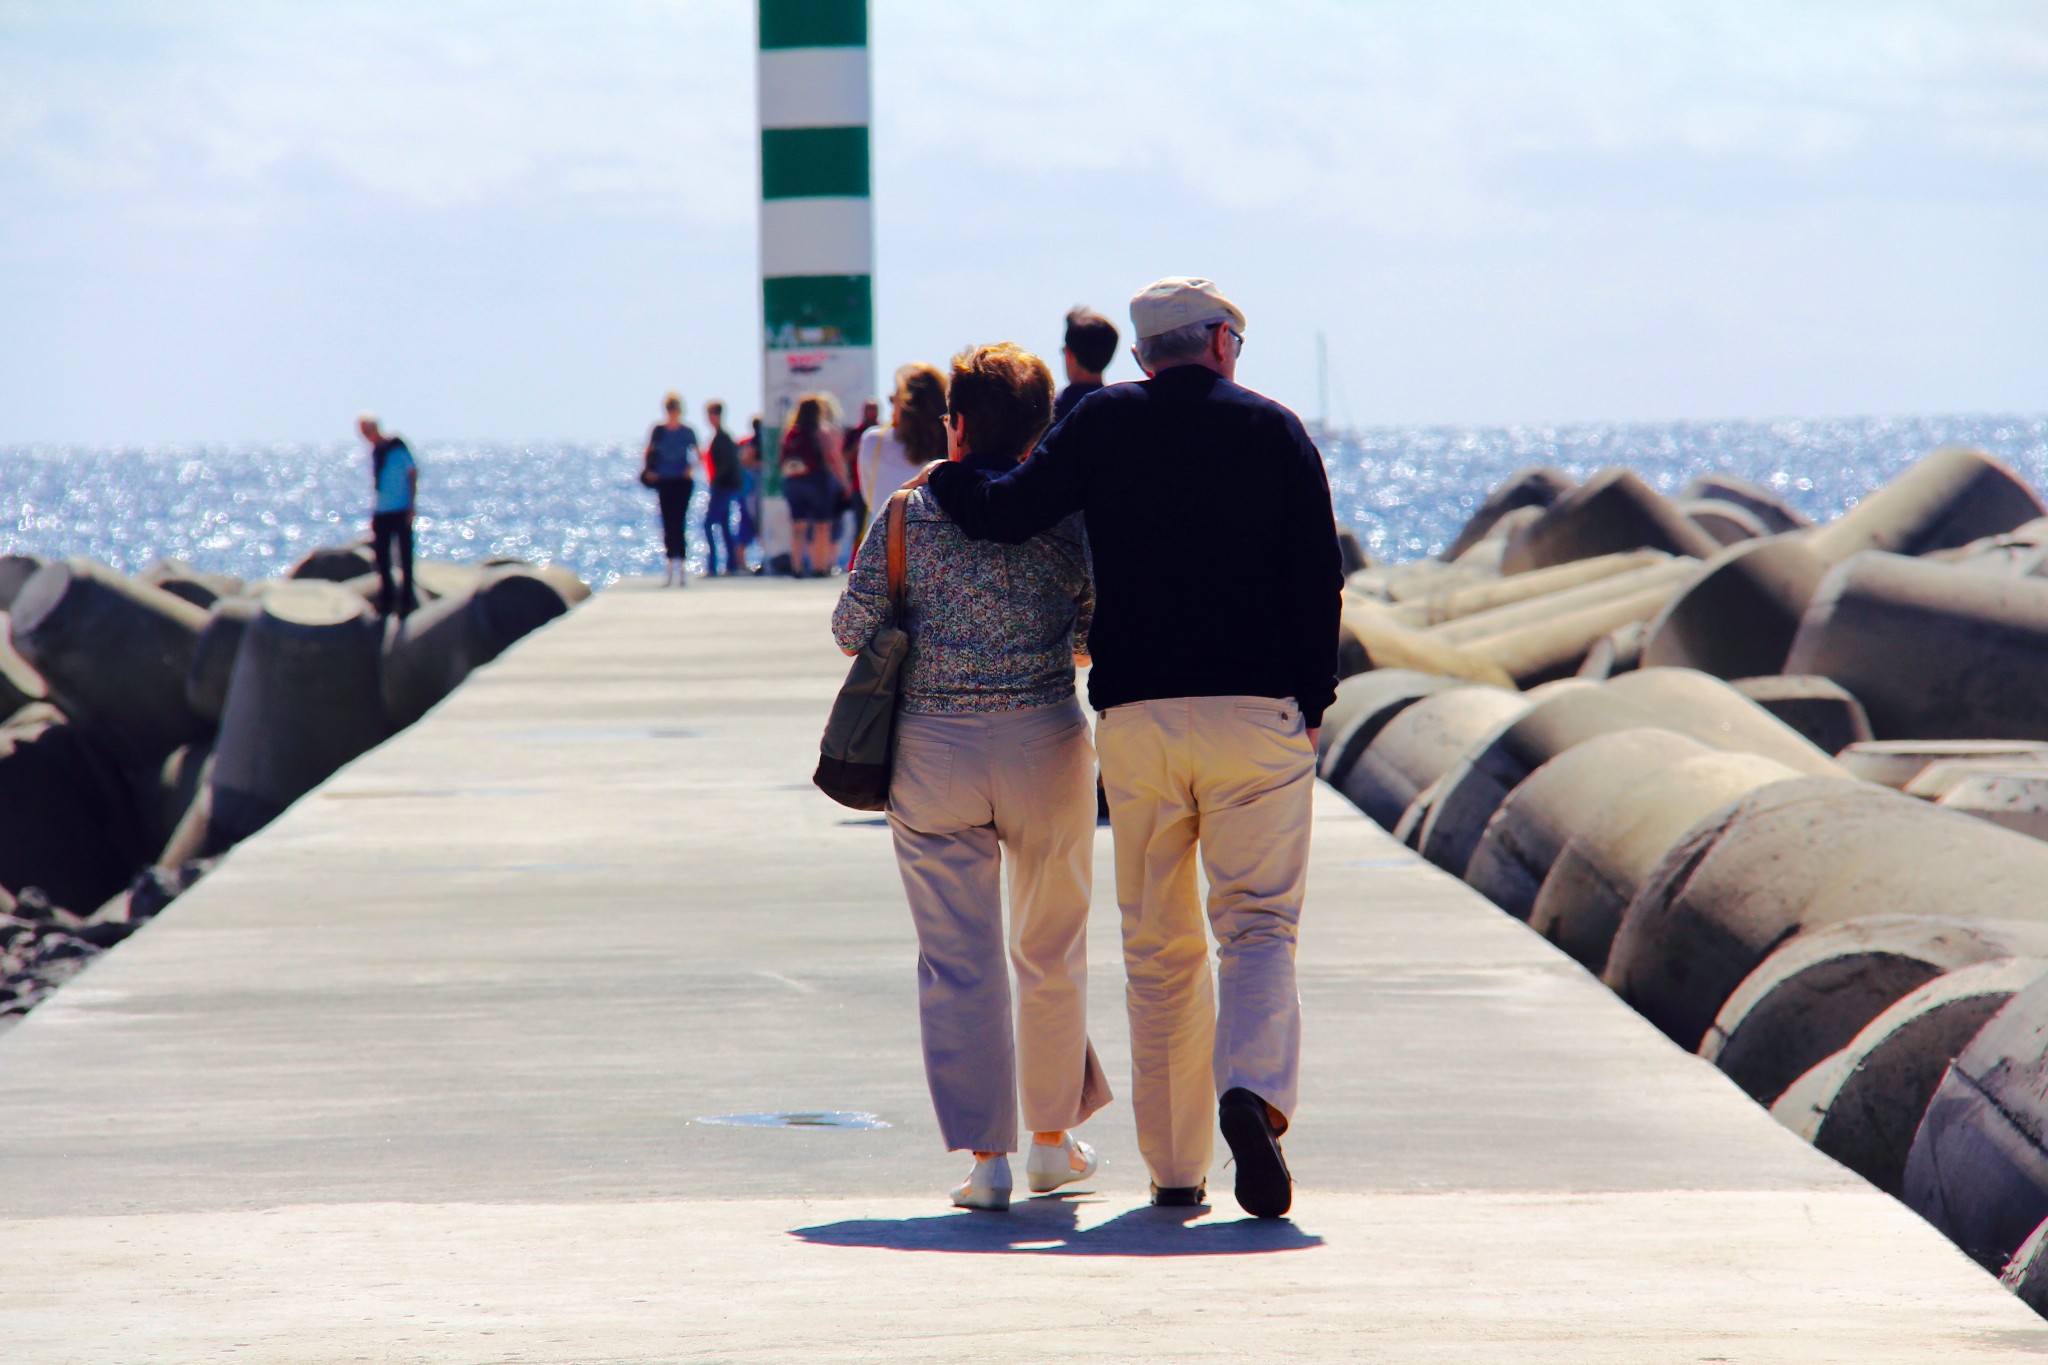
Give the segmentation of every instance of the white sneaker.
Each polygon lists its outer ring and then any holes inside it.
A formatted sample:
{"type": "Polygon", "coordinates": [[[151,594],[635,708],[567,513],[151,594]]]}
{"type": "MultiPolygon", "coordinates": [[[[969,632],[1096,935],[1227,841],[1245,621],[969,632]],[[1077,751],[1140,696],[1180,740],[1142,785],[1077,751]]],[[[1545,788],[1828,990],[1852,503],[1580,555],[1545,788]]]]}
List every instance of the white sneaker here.
{"type": "Polygon", "coordinates": [[[1064,1185],[1089,1178],[1097,1171],[1099,1163],[1095,1149],[1068,1132],[1062,1145],[1046,1145],[1033,1141],[1027,1163],[1027,1175],[1030,1189],[1036,1193],[1050,1192],[1064,1185]]]}
{"type": "Polygon", "coordinates": [[[953,1191],[951,1197],[953,1204],[963,1208],[999,1212],[1008,1210],[1013,1186],[1007,1156],[998,1154],[987,1158],[978,1158],[967,1182],[953,1191]]]}

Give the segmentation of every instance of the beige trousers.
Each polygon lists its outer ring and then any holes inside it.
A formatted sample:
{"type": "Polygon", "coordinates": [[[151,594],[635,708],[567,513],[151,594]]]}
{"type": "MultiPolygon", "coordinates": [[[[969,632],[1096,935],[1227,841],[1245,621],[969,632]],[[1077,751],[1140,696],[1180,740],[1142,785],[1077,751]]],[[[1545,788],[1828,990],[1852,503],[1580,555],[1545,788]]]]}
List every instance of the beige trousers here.
{"type": "Polygon", "coordinates": [[[1296,935],[1309,848],[1315,758],[1297,705],[1290,700],[1227,695],[1160,700],[1115,706],[1099,718],[1098,743],[1114,833],[1118,896],[1122,917],[1133,1062],[1133,1100],[1140,1150],[1157,1185],[1187,1187],[1205,1180],[1212,1162],[1218,1093],[1243,1086],[1288,1115],[1296,1106],[1301,1017],[1295,974],[1296,935]],[[1210,885],[1206,916],[1217,941],[1217,970],[1213,980],[1195,876],[1197,850],[1210,885]]]}
{"type": "Polygon", "coordinates": [[[919,942],[919,1003],[926,1072],[940,1128],[949,1150],[1017,1151],[1020,1079],[1025,1124],[1033,1131],[1069,1130],[1108,1103],[1111,1091],[1085,1030],[1086,928],[1091,895],[1095,821],[1094,754],[1085,717],[1075,700],[1055,705],[982,715],[899,715],[888,811],[900,869],[919,942]],[[1009,962],[1018,978],[1014,1036],[1001,897],[1001,873],[1007,852],[1010,896],[1009,962]]]}

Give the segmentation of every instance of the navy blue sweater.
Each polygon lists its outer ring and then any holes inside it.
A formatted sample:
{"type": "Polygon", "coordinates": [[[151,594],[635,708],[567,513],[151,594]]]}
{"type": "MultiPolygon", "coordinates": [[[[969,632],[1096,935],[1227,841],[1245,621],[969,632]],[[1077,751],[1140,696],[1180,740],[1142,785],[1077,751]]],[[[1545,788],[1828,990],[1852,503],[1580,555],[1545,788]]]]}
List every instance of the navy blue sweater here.
{"type": "Polygon", "coordinates": [[[1097,605],[1091,637],[1090,702],[1099,710],[1134,701],[1191,696],[1248,695],[1296,698],[1309,726],[1317,726],[1335,694],[1342,573],[1327,478],[1319,453],[1292,411],[1201,366],[1178,366],[1142,382],[1115,384],[1085,398],[1014,472],[995,478],[954,463],[934,469],[929,487],[946,513],[968,537],[1018,544],[1076,511],[1083,513],[1094,563],[1097,605]]]}

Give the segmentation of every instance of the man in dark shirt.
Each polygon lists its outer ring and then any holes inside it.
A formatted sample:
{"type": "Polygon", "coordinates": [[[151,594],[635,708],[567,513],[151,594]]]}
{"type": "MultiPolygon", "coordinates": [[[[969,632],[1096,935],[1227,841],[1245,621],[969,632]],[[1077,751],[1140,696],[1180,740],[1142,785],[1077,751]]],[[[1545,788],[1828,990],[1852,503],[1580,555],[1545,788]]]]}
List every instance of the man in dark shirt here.
{"type": "Polygon", "coordinates": [[[1087,308],[1078,306],[1067,314],[1063,356],[1068,383],[1055,400],[1053,418],[1055,424],[1063,420],[1082,399],[1104,387],[1103,375],[1114,358],[1119,338],[1116,327],[1109,319],[1087,308]]]}
{"type": "Polygon", "coordinates": [[[708,576],[721,574],[721,546],[724,550],[725,574],[736,574],[745,571],[743,543],[735,540],[732,519],[735,511],[740,509],[745,485],[738,445],[723,426],[724,408],[722,401],[714,400],[706,405],[705,413],[711,434],[706,450],[706,468],[709,497],[704,515],[708,576]]]}
{"type": "Polygon", "coordinates": [[[1024,465],[998,478],[956,464],[931,466],[928,486],[966,536],[1017,544],[1075,511],[1083,512],[1097,581],[1089,701],[1101,712],[1097,741],[1111,812],[1125,947],[1138,1138],[1161,1205],[1200,1203],[1213,1150],[1216,1113],[1236,1161],[1236,1197],[1249,1213],[1276,1218],[1291,1206],[1291,1179],[1277,1141],[1296,1105],[1300,1018],[1293,960],[1309,844],[1316,730],[1334,697],[1342,572],[1325,469],[1300,420],[1288,408],[1234,383],[1245,316],[1206,279],[1165,279],[1136,295],[1130,307],[1145,381],[1104,388],[1053,429],[1024,465]],[[1193,867],[1198,851],[1210,883],[1209,920],[1219,947],[1213,982],[1193,867]]]}

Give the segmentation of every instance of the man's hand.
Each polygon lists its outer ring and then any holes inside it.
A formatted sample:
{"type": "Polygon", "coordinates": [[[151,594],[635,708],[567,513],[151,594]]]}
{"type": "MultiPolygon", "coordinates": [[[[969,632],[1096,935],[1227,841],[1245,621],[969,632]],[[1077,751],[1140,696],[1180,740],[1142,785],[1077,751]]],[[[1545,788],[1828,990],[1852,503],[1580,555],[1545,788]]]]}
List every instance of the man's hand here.
{"type": "Polygon", "coordinates": [[[1319,748],[1319,738],[1321,727],[1310,727],[1307,731],[1307,737],[1312,748],[1319,748]]]}
{"type": "Polygon", "coordinates": [[[945,460],[936,460],[924,465],[909,482],[903,485],[904,488],[914,490],[926,486],[933,470],[949,462],[945,460]]]}

